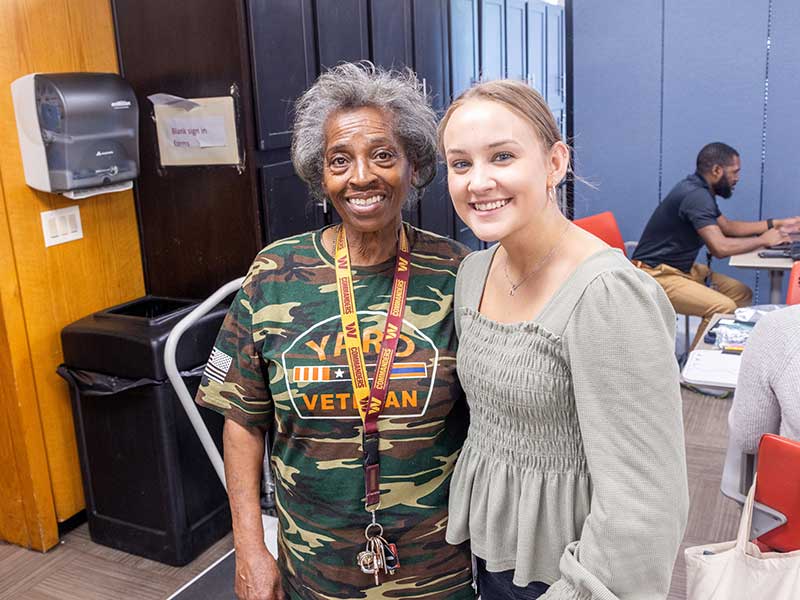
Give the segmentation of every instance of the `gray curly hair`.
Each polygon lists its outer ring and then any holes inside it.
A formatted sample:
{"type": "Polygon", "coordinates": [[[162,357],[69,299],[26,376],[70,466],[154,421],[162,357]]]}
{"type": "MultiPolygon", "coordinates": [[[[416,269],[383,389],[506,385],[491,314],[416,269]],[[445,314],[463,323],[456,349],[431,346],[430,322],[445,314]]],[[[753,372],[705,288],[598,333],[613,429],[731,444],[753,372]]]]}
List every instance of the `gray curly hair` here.
{"type": "Polygon", "coordinates": [[[325,128],[328,118],[337,111],[364,107],[374,107],[391,115],[395,133],[401,142],[407,158],[416,170],[416,179],[412,182],[416,192],[406,199],[407,206],[413,204],[436,174],[436,116],[414,72],[410,68],[400,71],[383,69],[366,60],[356,63],[342,63],[319,76],[315,83],[298,99],[295,108],[291,156],[295,171],[308,185],[312,194],[319,199],[325,197],[322,184],[325,145],[325,128]]]}

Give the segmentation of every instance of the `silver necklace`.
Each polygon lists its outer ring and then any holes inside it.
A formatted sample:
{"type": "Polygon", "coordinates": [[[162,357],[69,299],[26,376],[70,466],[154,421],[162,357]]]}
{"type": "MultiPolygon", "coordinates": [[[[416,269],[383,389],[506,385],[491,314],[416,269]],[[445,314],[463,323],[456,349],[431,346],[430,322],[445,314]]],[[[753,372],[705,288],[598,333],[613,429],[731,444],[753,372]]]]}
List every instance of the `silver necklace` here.
{"type": "Polygon", "coordinates": [[[510,286],[508,296],[514,296],[515,292],[546,264],[555,252],[564,238],[572,223],[568,221],[556,242],[546,254],[540,258],[529,272],[520,280],[516,283],[510,278],[508,271],[508,254],[506,258],[504,265],[504,275],[510,286]]]}

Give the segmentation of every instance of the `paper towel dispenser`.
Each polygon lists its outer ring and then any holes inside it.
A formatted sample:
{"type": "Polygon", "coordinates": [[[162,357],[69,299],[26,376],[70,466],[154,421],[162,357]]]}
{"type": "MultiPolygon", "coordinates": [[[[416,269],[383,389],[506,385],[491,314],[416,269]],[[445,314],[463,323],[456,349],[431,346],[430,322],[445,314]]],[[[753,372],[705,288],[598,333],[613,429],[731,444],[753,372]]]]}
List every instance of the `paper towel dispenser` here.
{"type": "Polygon", "coordinates": [[[29,186],[44,191],[62,193],[74,198],[130,188],[139,171],[138,130],[138,104],[131,86],[116,73],[61,73],[56,74],[30,74],[15,80],[11,86],[26,182],[29,186]]]}

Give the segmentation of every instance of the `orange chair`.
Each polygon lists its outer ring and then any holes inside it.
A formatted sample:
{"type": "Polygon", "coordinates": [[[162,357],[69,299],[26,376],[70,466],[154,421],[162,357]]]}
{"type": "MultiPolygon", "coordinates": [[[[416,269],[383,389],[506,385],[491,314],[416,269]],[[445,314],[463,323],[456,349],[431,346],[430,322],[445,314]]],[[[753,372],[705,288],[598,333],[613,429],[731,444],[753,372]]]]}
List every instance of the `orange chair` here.
{"type": "Polygon", "coordinates": [[[574,220],[574,224],[591,233],[612,247],[619,249],[627,256],[626,245],[621,234],[616,220],[612,212],[608,211],[583,218],[574,220]]]}
{"type": "Polygon", "coordinates": [[[796,475],[800,469],[800,442],[772,434],[763,434],[757,454],[746,454],[729,439],[729,443],[722,475],[721,490],[724,495],[744,506],[746,494],[754,479],[754,472],[758,475],[750,539],[756,539],[761,550],[776,550],[785,552],[800,549],[800,478],[796,475]]]}
{"type": "Polygon", "coordinates": [[[800,261],[795,261],[791,270],[789,278],[788,288],[786,302],[787,305],[800,304],[800,261]]]}
{"type": "MultiPolygon", "coordinates": [[[[610,246],[621,250],[626,257],[630,258],[638,242],[634,241],[624,241],[615,218],[612,212],[608,211],[605,212],[574,220],[574,224],[591,233],[606,243],[610,246]]],[[[688,315],[684,315],[684,353],[688,354],[690,346],[690,323],[688,315]]],[[[798,302],[800,302],[800,291],[798,294],[798,302]]]]}
{"type": "Polygon", "coordinates": [[[772,434],[764,434],[761,439],[759,446],[757,471],[758,479],[755,498],[756,502],[769,506],[785,515],[787,522],[773,530],[762,534],[757,541],[775,550],[786,552],[800,549],[800,475],[800,442],[772,434]]]}

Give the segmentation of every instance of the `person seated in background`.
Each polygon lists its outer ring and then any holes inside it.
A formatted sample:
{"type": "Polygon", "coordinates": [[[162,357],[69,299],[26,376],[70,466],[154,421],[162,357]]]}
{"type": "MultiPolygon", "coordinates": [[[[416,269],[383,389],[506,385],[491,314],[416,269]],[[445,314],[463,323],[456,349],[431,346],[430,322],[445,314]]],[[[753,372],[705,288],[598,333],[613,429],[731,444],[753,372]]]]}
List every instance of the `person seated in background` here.
{"type": "Polygon", "coordinates": [[[711,272],[710,267],[695,262],[699,250],[705,244],[713,257],[723,258],[790,241],[787,233],[800,228],[800,217],[754,221],[737,221],[726,218],[719,208],[715,197],[730,198],[740,176],[741,162],[737,150],[723,143],[716,141],[703,147],[697,156],[695,173],[678,182],[655,210],[645,227],[632,258],[634,264],[650,274],[663,287],[676,311],[681,314],[703,317],[692,346],[696,346],[714,313],[732,313],[738,307],[750,305],[753,292],[743,283],[731,277],[711,272]]]}
{"type": "Polygon", "coordinates": [[[766,433],[775,433],[791,439],[800,440],[800,356],[800,305],[796,305],[768,313],[759,320],[749,338],[743,355],[732,407],[730,436],[746,453],[757,453],[760,437],[766,433]]]}

